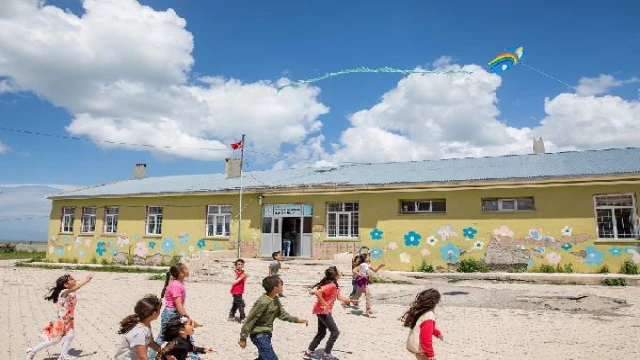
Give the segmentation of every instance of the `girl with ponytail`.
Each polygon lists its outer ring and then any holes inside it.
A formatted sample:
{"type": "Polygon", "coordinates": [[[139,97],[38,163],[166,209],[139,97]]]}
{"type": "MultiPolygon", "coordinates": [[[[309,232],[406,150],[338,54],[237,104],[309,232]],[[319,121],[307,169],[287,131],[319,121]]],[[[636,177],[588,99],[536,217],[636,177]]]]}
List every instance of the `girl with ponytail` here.
{"type": "Polygon", "coordinates": [[[147,295],[137,302],[134,308],[134,314],[128,316],[121,320],[118,334],[122,334],[121,341],[116,350],[114,360],[149,360],[147,353],[149,347],[157,351],[160,351],[160,346],[153,340],[153,336],[150,324],[159,317],[162,304],[161,300],[155,295],[147,295]]]}
{"type": "Polygon", "coordinates": [[[46,340],[35,347],[26,349],[26,359],[33,359],[38,352],[62,341],[62,348],[58,360],[64,360],[68,359],[68,352],[72,341],[74,337],[74,314],[77,300],[76,296],[76,292],[91,280],[93,276],[87,276],[84,281],[78,282],[69,274],[65,274],[57,279],[55,285],[50,289],[49,294],[45,296],[45,300],[53,302],[56,307],[56,317],[46,325],[42,331],[42,337],[46,340]]]}

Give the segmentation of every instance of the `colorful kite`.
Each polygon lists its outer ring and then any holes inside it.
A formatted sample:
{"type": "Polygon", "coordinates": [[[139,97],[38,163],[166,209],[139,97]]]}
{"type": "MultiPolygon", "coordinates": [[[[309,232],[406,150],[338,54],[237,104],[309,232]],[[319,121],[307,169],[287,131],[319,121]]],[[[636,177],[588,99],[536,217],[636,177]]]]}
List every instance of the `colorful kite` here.
{"type": "Polygon", "coordinates": [[[524,56],[524,50],[522,46],[510,50],[499,54],[492,60],[488,64],[489,68],[491,72],[496,73],[508,70],[520,62],[524,56]]]}

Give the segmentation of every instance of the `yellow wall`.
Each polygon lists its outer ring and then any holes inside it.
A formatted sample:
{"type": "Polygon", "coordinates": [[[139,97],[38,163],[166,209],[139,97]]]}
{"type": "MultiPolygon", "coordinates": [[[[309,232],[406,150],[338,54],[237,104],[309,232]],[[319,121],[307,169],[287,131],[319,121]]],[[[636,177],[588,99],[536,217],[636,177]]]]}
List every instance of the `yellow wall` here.
{"type": "MultiPolygon", "coordinates": [[[[506,189],[373,193],[334,194],[302,196],[265,195],[264,204],[312,203],[314,207],[314,225],[325,225],[325,202],[330,201],[358,201],[360,205],[360,237],[354,240],[327,240],[324,231],[313,235],[314,242],[321,246],[337,243],[350,243],[357,247],[364,245],[372,248],[375,262],[384,259],[389,269],[409,270],[420,265],[423,260],[442,270],[448,269],[466,257],[483,258],[490,240],[496,237],[500,246],[509,247],[520,246],[530,250],[532,267],[559,262],[562,266],[570,263],[578,272],[597,272],[604,263],[616,272],[623,260],[631,259],[639,263],[638,242],[618,243],[596,241],[596,225],[594,215],[593,194],[638,193],[640,185],[591,185],[506,189]],[[506,213],[502,212],[482,213],[480,200],[484,197],[535,197],[535,211],[506,213]],[[399,200],[442,199],[447,201],[447,214],[399,214],[399,200]],[[470,228],[477,231],[471,240],[469,235],[470,228]],[[448,225],[451,231],[445,236],[443,231],[448,225]],[[419,235],[410,241],[411,231],[419,235]],[[454,256],[460,251],[464,252],[459,256],[454,256]]],[[[93,258],[110,260],[113,252],[135,252],[139,243],[157,242],[154,250],[148,249],[147,256],[156,252],[187,255],[202,250],[232,249],[237,237],[238,196],[232,195],[212,195],[148,198],[69,200],[57,200],[53,202],[49,233],[50,241],[50,260],[77,258],[81,262],[88,262],[93,258]],[[205,239],[205,210],[207,204],[232,204],[233,210],[230,239],[205,239]],[[163,234],[160,238],[144,237],[145,205],[163,205],[163,234]],[[103,206],[120,205],[119,236],[106,236],[101,233],[104,211],[103,206]],[[79,236],[82,206],[99,206],[95,236],[79,236]],[[61,206],[76,206],[74,234],[59,234],[61,206]],[[101,257],[96,252],[97,242],[105,242],[106,251],[101,257]],[[176,247],[167,252],[162,247],[162,241],[173,242],[176,247]]],[[[244,198],[242,241],[260,240],[261,209],[255,194],[247,194],[244,198]]]]}

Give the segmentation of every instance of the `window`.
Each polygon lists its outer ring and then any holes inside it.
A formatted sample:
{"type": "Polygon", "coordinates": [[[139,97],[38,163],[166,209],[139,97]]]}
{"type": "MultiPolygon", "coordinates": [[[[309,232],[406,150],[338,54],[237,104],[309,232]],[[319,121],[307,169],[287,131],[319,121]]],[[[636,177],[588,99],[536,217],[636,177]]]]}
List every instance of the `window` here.
{"type": "Polygon", "coordinates": [[[634,195],[630,194],[622,194],[620,195],[603,195],[594,197],[595,213],[597,225],[598,238],[605,239],[632,239],[637,237],[637,228],[636,223],[637,219],[635,199],[634,195]]]}
{"type": "Polygon", "coordinates": [[[359,234],[359,202],[335,202],[326,204],[327,220],[327,238],[357,238],[359,234]]]}
{"type": "Polygon", "coordinates": [[[207,231],[206,233],[208,237],[230,237],[230,231],[231,205],[208,205],[207,208],[207,231]]]}
{"type": "Polygon", "coordinates": [[[404,200],[400,202],[400,212],[404,214],[421,213],[442,213],[446,212],[446,200],[442,199],[436,200],[404,200]]]}
{"type": "Polygon", "coordinates": [[[162,214],[163,210],[161,206],[147,206],[146,233],[148,235],[161,235],[162,231],[162,214]]]}
{"type": "Polygon", "coordinates": [[[115,234],[117,231],[119,208],[114,206],[110,207],[106,207],[105,212],[104,227],[103,232],[107,234],[115,234]]]}
{"type": "Polygon", "coordinates": [[[96,219],[96,207],[83,207],[82,212],[81,233],[94,233],[95,229],[96,219]]]}
{"type": "Polygon", "coordinates": [[[74,219],[75,207],[62,207],[61,231],[63,233],[72,233],[73,231],[73,225],[74,219]]]}
{"type": "Polygon", "coordinates": [[[482,211],[487,212],[497,211],[504,212],[529,211],[535,210],[534,201],[534,197],[524,197],[522,198],[506,198],[502,199],[490,198],[482,199],[482,211]]]}

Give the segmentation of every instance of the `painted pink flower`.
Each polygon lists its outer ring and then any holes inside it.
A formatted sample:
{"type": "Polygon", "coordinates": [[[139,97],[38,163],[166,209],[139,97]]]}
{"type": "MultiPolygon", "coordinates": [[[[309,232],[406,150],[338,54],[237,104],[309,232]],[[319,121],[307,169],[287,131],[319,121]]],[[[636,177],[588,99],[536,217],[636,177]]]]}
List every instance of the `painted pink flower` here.
{"type": "Polygon", "coordinates": [[[559,254],[555,253],[550,253],[546,255],[547,260],[549,263],[550,264],[555,265],[559,264],[562,258],[559,254]]]}
{"type": "Polygon", "coordinates": [[[508,228],[509,227],[503,225],[503,226],[500,227],[493,230],[493,232],[495,236],[508,237],[512,237],[514,236],[514,232],[508,228]]]}
{"type": "Polygon", "coordinates": [[[91,243],[91,240],[89,239],[85,239],[85,246],[90,247],[91,243]]]}
{"type": "Polygon", "coordinates": [[[136,244],[136,248],[134,252],[136,256],[141,257],[145,257],[148,252],[148,250],[147,246],[145,242],[139,242],[136,244]]]}
{"type": "Polygon", "coordinates": [[[429,256],[430,254],[430,250],[426,248],[423,248],[421,251],[422,256],[429,256]]]}
{"type": "Polygon", "coordinates": [[[406,263],[410,263],[411,261],[411,255],[405,252],[404,252],[399,255],[399,257],[401,262],[406,263]]]}
{"type": "Polygon", "coordinates": [[[398,244],[396,242],[392,242],[388,244],[387,248],[390,250],[397,250],[398,248],[398,244]]]}
{"type": "Polygon", "coordinates": [[[194,252],[195,248],[192,244],[190,247],[189,245],[189,250],[190,252],[194,252]]]}
{"type": "Polygon", "coordinates": [[[118,235],[117,238],[117,242],[120,247],[124,246],[129,244],[129,239],[127,235],[118,235]]]}

